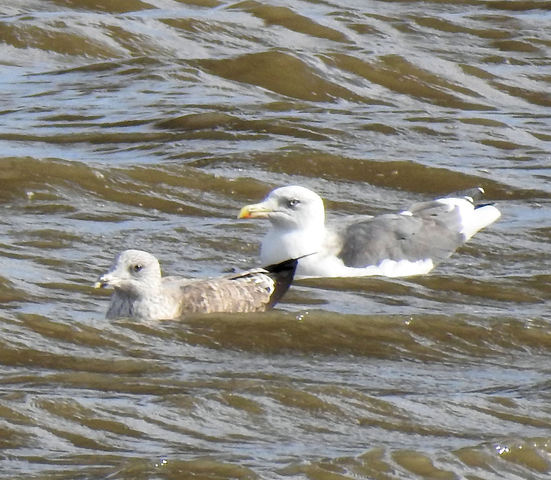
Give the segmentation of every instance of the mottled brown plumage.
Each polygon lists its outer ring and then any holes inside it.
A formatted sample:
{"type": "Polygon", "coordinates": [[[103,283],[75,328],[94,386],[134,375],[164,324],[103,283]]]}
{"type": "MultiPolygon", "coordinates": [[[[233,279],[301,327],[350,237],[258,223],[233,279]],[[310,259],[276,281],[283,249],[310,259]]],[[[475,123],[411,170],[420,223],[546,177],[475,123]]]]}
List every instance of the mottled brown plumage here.
{"type": "Polygon", "coordinates": [[[114,291],[106,318],[126,317],[143,320],[173,319],[192,313],[239,312],[256,312],[268,310],[282,297],[292,281],[297,262],[292,259],[279,264],[215,278],[199,279],[188,279],[174,276],[162,277],[159,262],[154,256],[146,252],[137,250],[126,250],[117,256],[110,270],[99,278],[96,287],[114,287],[114,291]]]}

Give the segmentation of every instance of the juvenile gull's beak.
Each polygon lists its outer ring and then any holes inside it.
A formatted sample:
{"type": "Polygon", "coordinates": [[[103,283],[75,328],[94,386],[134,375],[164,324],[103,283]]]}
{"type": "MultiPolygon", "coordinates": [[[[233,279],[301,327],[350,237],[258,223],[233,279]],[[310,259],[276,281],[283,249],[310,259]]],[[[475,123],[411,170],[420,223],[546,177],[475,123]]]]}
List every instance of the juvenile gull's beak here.
{"type": "Polygon", "coordinates": [[[98,289],[99,288],[105,288],[111,286],[111,282],[112,278],[107,274],[103,274],[105,275],[100,276],[96,282],[94,284],[94,288],[98,289]]]}
{"type": "Polygon", "coordinates": [[[265,203],[259,203],[255,204],[247,205],[242,208],[241,209],[237,218],[239,219],[262,218],[267,218],[269,214],[273,212],[273,210],[265,205],[265,203]]]}

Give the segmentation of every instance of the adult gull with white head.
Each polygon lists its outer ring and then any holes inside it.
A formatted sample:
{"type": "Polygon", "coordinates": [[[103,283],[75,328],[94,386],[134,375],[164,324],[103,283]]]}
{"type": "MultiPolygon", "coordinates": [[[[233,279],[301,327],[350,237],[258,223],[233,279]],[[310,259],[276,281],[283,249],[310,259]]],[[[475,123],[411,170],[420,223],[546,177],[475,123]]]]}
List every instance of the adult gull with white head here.
{"type": "Polygon", "coordinates": [[[480,230],[495,222],[502,213],[492,204],[476,205],[475,201],[485,192],[479,187],[451,196],[414,204],[407,210],[396,213],[363,218],[359,221],[346,221],[337,229],[328,228],[325,223],[325,213],[323,201],[316,193],[302,186],[285,186],[273,190],[262,203],[243,206],[237,218],[267,218],[271,223],[271,227],[262,241],[260,257],[263,263],[276,263],[287,258],[296,258],[307,255],[299,260],[296,277],[344,277],[377,275],[389,277],[403,277],[427,273],[480,230]]]}

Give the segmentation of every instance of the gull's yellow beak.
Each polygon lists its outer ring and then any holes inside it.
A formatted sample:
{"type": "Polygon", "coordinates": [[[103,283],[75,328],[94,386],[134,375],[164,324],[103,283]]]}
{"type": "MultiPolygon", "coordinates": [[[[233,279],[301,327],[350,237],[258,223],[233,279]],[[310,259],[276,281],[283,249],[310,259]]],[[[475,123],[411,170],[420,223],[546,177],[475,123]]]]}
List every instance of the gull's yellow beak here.
{"type": "Polygon", "coordinates": [[[253,204],[244,206],[239,212],[238,219],[263,218],[267,218],[269,214],[273,211],[272,209],[267,207],[263,202],[258,204],[253,204]]]}

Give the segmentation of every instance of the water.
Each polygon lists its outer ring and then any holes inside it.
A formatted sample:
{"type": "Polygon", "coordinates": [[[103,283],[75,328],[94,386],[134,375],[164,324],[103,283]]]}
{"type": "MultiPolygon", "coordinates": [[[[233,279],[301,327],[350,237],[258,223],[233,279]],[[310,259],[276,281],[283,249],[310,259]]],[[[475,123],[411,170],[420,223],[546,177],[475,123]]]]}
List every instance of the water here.
{"type": "Polygon", "coordinates": [[[285,2],[40,0],[3,2],[0,6],[0,145],[1,259],[0,286],[0,478],[219,479],[546,479],[551,471],[550,255],[551,251],[550,60],[549,6],[544,2],[393,2],[389,1],[285,2]],[[258,265],[258,244],[267,225],[234,220],[241,206],[261,200],[273,187],[292,183],[308,186],[325,197],[330,222],[344,215],[375,214],[403,209],[413,202],[481,184],[504,216],[427,276],[409,279],[328,279],[304,281],[295,285],[275,311],[266,314],[195,316],[181,321],[146,324],[104,320],[109,293],[91,288],[117,252],[132,246],[157,254],[165,272],[200,277],[258,265]]]}

